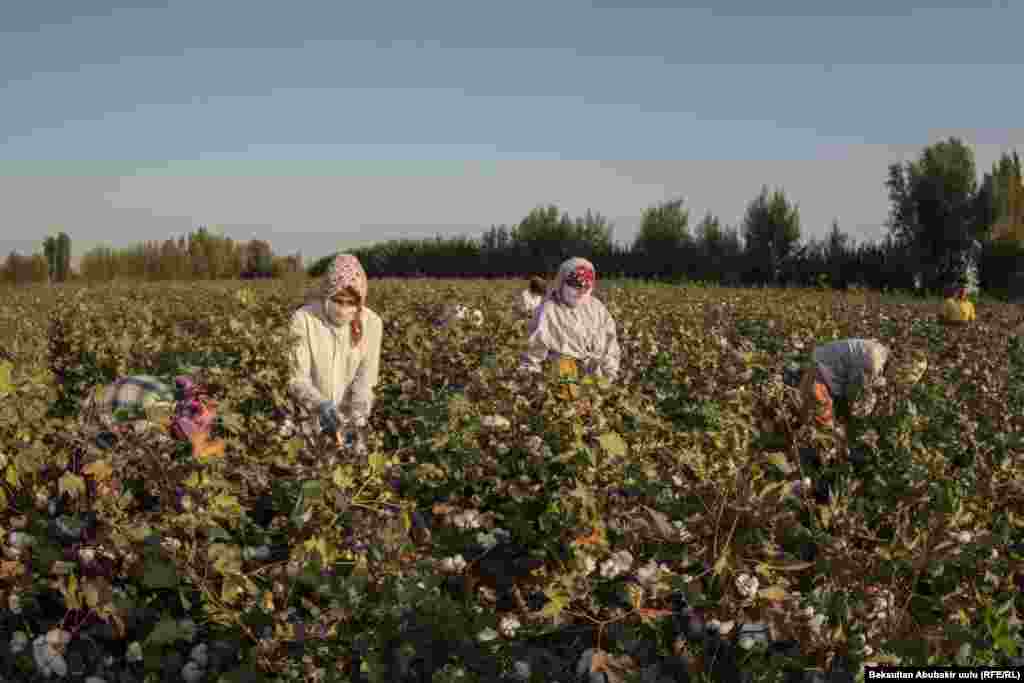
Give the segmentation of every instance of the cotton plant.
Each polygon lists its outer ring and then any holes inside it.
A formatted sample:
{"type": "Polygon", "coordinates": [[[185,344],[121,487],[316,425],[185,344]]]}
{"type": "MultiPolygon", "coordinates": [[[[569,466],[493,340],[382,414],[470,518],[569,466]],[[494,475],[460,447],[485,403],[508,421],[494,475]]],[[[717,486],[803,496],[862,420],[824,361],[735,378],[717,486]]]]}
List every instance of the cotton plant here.
{"type": "Polygon", "coordinates": [[[499,624],[499,630],[504,637],[513,638],[521,627],[521,623],[517,617],[513,615],[507,615],[502,618],[499,624]]]}
{"type": "Polygon", "coordinates": [[[657,586],[660,579],[671,572],[665,563],[659,563],[652,558],[645,564],[639,567],[636,572],[636,578],[640,585],[645,589],[650,590],[657,586]]]}
{"type": "Polygon", "coordinates": [[[445,558],[441,560],[441,566],[442,570],[448,573],[458,573],[464,570],[467,564],[461,553],[457,555],[445,558]]]}
{"type": "Polygon", "coordinates": [[[472,529],[477,529],[481,528],[483,521],[479,512],[471,509],[454,514],[450,519],[452,524],[456,527],[463,530],[472,529]]]}
{"type": "Polygon", "coordinates": [[[508,542],[511,538],[511,534],[505,530],[500,528],[496,528],[489,532],[479,532],[476,537],[476,541],[487,551],[503,542],[508,542]]]}
{"type": "Polygon", "coordinates": [[[756,597],[759,587],[759,579],[755,576],[745,573],[741,573],[735,579],[735,585],[738,593],[746,600],[750,600],[756,597]]]}
{"type": "Polygon", "coordinates": [[[634,558],[630,552],[626,550],[622,550],[615,553],[600,565],[600,573],[603,578],[608,579],[614,579],[626,573],[631,569],[634,562],[634,558]]]}

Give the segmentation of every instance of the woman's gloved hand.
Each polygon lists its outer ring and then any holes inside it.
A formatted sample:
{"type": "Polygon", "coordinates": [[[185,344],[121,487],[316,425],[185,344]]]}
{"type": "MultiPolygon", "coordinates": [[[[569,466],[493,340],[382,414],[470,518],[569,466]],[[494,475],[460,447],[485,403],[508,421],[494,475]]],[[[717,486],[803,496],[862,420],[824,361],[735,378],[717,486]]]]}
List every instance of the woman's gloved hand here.
{"type": "Polygon", "coordinates": [[[327,432],[337,432],[340,425],[340,420],[336,404],[333,401],[327,400],[321,403],[319,407],[319,411],[320,424],[323,430],[327,432]]]}

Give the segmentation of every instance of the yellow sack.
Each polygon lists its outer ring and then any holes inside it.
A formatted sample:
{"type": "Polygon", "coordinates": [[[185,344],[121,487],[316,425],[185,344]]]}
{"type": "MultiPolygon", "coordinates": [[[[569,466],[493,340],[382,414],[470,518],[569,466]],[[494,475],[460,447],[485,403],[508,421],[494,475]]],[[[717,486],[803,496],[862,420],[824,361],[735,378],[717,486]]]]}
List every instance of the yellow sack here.
{"type": "Polygon", "coordinates": [[[949,298],[944,301],[942,306],[941,317],[944,321],[952,323],[961,324],[975,320],[975,313],[973,304],[969,301],[949,298]]]}
{"type": "Polygon", "coordinates": [[[558,374],[561,379],[578,379],[579,375],[578,364],[576,359],[562,355],[558,360],[558,374]]]}
{"type": "MultiPolygon", "coordinates": [[[[555,375],[558,380],[571,380],[574,382],[579,379],[579,368],[576,359],[565,356],[560,356],[554,365],[555,375]]],[[[573,400],[579,397],[579,387],[574,383],[563,383],[559,388],[557,394],[558,398],[562,400],[573,400]]]]}

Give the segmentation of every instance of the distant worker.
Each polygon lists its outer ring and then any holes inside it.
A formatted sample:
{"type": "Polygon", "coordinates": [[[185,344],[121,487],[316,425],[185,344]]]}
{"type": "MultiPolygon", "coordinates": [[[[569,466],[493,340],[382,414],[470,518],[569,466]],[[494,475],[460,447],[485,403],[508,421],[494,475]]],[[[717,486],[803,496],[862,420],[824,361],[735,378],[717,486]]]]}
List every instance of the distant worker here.
{"type": "Polygon", "coordinates": [[[946,323],[959,325],[974,321],[976,317],[974,305],[968,298],[967,290],[963,282],[947,290],[939,318],[946,323]]]}
{"type": "Polygon", "coordinates": [[[820,427],[829,428],[834,427],[835,407],[838,402],[840,417],[850,416],[863,417],[873,412],[878,390],[887,384],[887,376],[894,384],[911,385],[917,382],[927,366],[926,360],[919,353],[900,363],[890,363],[890,349],[876,340],[844,339],[816,347],[809,362],[803,371],[799,386],[802,405],[802,423],[813,421],[820,427]]]}
{"type": "Polygon", "coordinates": [[[547,292],[547,286],[545,280],[539,277],[534,277],[530,279],[528,288],[520,292],[519,311],[524,318],[528,321],[532,320],[538,308],[542,302],[547,292]]]}
{"type": "Polygon", "coordinates": [[[527,350],[523,357],[522,368],[530,372],[542,372],[545,361],[558,361],[560,368],[567,364],[574,366],[579,374],[590,374],[614,380],[619,376],[621,351],[618,341],[615,321],[602,302],[593,296],[596,279],[595,267],[585,258],[573,258],[564,262],[558,272],[554,288],[545,296],[530,324],[527,350]]]}

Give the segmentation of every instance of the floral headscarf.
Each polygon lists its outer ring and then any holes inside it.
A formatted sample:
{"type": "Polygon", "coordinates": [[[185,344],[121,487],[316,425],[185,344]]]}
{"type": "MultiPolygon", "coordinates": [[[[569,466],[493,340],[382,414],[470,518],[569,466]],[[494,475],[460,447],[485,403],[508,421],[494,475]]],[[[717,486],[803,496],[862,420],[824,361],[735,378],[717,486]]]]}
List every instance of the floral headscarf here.
{"type": "Polygon", "coordinates": [[[586,302],[592,294],[596,280],[596,271],[592,263],[586,259],[579,257],[566,260],[559,268],[554,289],[554,295],[562,304],[561,293],[562,287],[567,284],[581,288],[583,293],[578,305],[586,302]]]}
{"type": "Polygon", "coordinates": [[[530,325],[529,349],[526,354],[526,365],[536,365],[551,357],[552,353],[573,359],[582,364],[586,372],[597,371],[609,378],[617,377],[621,353],[617,340],[614,321],[602,303],[592,295],[596,272],[591,263],[583,258],[573,258],[562,264],[552,291],[538,308],[530,325]],[[586,285],[585,294],[575,306],[561,305],[560,288],[570,277],[577,278],[586,285]]]}
{"type": "Polygon", "coordinates": [[[365,272],[359,261],[355,256],[348,254],[338,254],[328,269],[323,284],[322,294],[326,313],[329,300],[343,290],[350,289],[357,294],[357,313],[350,322],[352,346],[358,346],[362,338],[362,309],[365,304],[368,286],[365,272]]]}

